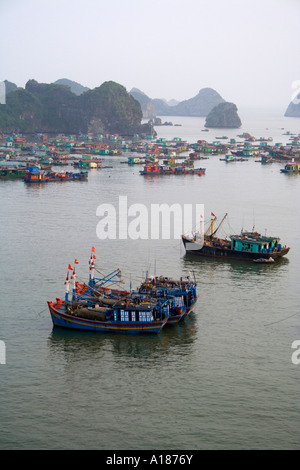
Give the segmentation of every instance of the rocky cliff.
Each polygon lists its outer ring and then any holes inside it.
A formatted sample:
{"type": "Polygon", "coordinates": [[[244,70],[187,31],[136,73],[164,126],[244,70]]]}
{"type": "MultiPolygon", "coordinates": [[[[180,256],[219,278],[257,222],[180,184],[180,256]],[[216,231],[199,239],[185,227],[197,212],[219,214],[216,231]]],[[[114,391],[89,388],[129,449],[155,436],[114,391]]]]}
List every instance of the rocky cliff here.
{"type": "Polygon", "coordinates": [[[210,128],[239,128],[242,124],[240,119],[237,113],[237,106],[233,103],[224,102],[219,104],[213,108],[206,118],[205,127],[210,128]]]}
{"type": "Polygon", "coordinates": [[[300,117],[300,92],[295,99],[290,103],[284,115],[284,116],[289,117],[300,117]]]}
{"type": "Polygon", "coordinates": [[[126,90],[123,86],[111,81],[104,83],[95,89],[86,91],[78,95],[74,94],[68,86],[54,83],[50,84],[40,83],[34,80],[28,80],[25,89],[10,87],[10,92],[6,96],[6,104],[0,105],[0,130],[4,132],[53,133],[85,133],[93,131],[100,133],[117,133],[121,135],[133,135],[146,130],[141,127],[142,113],[140,105],[126,90]]]}

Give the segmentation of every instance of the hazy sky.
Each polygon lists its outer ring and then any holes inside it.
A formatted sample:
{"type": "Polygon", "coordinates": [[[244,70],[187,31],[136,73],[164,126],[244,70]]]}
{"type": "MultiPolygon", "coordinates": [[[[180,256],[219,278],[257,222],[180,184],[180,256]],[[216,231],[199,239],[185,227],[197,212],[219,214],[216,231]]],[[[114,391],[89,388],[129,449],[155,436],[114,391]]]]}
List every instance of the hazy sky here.
{"type": "Polygon", "coordinates": [[[33,78],[40,82],[50,83],[60,78],[68,78],[91,88],[101,85],[105,81],[112,80],[124,85],[129,92],[135,86],[152,98],[184,100],[195,96],[201,88],[210,87],[219,92],[225,100],[233,102],[238,106],[251,105],[255,106],[272,105],[281,106],[285,109],[295,93],[295,86],[300,87],[300,0],[37,0],[0,0],[1,61],[0,80],[6,79],[24,87],[28,79],[33,78]]]}

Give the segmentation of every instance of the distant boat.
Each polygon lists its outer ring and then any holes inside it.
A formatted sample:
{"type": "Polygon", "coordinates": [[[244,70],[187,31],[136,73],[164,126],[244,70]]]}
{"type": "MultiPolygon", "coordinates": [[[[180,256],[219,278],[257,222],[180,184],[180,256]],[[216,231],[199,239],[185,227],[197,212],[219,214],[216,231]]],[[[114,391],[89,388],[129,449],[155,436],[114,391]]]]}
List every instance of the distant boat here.
{"type": "Polygon", "coordinates": [[[84,155],[83,154],[83,158],[73,163],[73,166],[76,167],[87,169],[97,168],[101,168],[102,164],[102,159],[98,159],[89,157],[87,157],[84,155]]]}
{"type": "Polygon", "coordinates": [[[222,259],[237,259],[254,261],[258,259],[262,259],[267,260],[271,257],[275,260],[284,256],[289,252],[290,248],[282,245],[278,237],[271,237],[263,236],[256,232],[243,232],[239,235],[230,235],[229,239],[222,239],[217,237],[217,232],[227,216],[226,213],[219,225],[214,231],[214,223],[217,216],[211,216],[210,228],[206,231],[204,235],[202,229],[192,237],[183,235],[182,239],[186,252],[191,255],[211,257],[222,259]]]}
{"type": "Polygon", "coordinates": [[[224,161],[228,163],[233,162],[238,162],[247,161],[249,160],[242,157],[238,158],[237,158],[233,155],[227,154],[224,159],[219,159],[222,161],[224,161]]]}
{"type": "Polygon", "coordinates": [[[300,171],[300,165],[299,163],[291,162],[289,163],[287,163],[283,169],[281,169],[279,170],[283,173],[299,173],[300,171]]]}
{"type": "Polygon", "coordinates": [[[141,176],[142,175],[201,175],[205,174],[206,170],[205,168],[198,168],[196,169],[182,166],[182,167],[163,166],[157,165],[146,165],[142,171],[140,171],[141,176]]]}
{"type": "Polygon", "coordinates": [[[263,164],[266,164],[273,163],[273,159],[272,156],[268,155],[262,155],[261,157],[261,161],[259,161],[263,164]]]}
{"type": "Polygon", "coordinates": [[[146,163],[145,162],[144,159],[138,156],[131,156],[129,157],[128,158],[128,164],[130,165],[139,164],[137,165],[142,164],[146,163]]]}
{"type": "Polygon", "coordinates": [[[65,181],[80,181],[88,179],[88,172],[81,172],[75,173],[67,172],[61,173],[49,172],[45,172],[36,167],[27,168],[25,173],[24,182],[29,183],[42,183],[46,182],[65,181]]]}
{"type": "Polygon", "coordinates": [[[25,177],[26,169],[26,168],[9,167],[5,167],[0,169],[0,179],[8,180],[17,179],[22,179],[25,177]]]}

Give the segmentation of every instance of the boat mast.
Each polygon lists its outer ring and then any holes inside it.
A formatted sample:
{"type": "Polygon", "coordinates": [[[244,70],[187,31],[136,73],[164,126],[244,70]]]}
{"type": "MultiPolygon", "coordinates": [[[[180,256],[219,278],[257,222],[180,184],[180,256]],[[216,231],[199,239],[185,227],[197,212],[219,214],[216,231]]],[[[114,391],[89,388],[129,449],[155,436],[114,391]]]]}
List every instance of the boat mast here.
{"type": "Polygon", "coordinates": [[[93,258],[92,255],[89,263],[90,265],[90,276],[89,283],[90,287],[93,287],[94,283],[94,271],[95,267],[93,258]]]}
{"type": "Polygon", "coordinates": [[[207,230],[206,229],[205,235],[209,235],[209,231],[211,231],[210,237],[211,236],[213,235],[213,222],[218,219],[217,218],[212,212],[211,214],[211,220],[210,225],[207,230]]]}
{"type": "Polygon", "coordinates": [[[75,267],[74,265],[73,274],[71,278],[72,280],[73,278],[73,300],[76,299],[76,276],[75,267]]]}
{"type": "Polygon", "coordinates": [[[69,299],[68,296],[69,298],[69,288],[70,290],[69,283],[69,274],[67,271],[67,275],[65,283],[66,286],[65,291],[65,302],[67,303],[69,299]]]}
{"type": "Polygon", "coordinates": [[[201,213],[200,218],[200,235],[202,239],[203,236],[203,216],[201,213]]]}
{"type": "Polygon", "coordinates": [[[224,221],[228,215],[228,213],[226,213],[220,223],[216,229],[212,234],[213,235],[215,235],[221,226],[224,221]]]}
{"type": "Polygon", "coordinates": [[[90,268],[89,266],[90,271],[89,282],[89,286],[92,288],[94,285],[94,269],[95,271],[94,259],[96,259],[95,255],[92,253],[95,253],[95,248],[93,245],[91,252],[91,256],[89,262],[90,268]]]}

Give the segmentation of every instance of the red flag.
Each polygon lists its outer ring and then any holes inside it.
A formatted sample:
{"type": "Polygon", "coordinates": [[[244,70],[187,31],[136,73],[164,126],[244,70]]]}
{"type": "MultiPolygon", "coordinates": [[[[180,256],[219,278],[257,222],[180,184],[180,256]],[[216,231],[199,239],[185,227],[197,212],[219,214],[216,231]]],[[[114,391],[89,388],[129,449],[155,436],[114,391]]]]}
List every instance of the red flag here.
{"type": "Polygon", "coordinates": [[[96,257],[97,256],[93,255],[93,259],[96,259],[96,257]]]}
{"type": "Polygon", "coordinates": [[[215,214],[211,212],[211,216],[215,217],[215,214]]]}
{"type": "Polygon", "coordinates": [[[69,270],[73,270],[72,266],[69,264],[68,268],[69,270]]]}
{"type": "Polygon", "coordinates": [[[76,264],[78,264],[78,260],[76,258],[74,262],[76,264]]]}
{"type": "Polygon", "coordinates": [[[92,252],[95,252],[95,247],[92,247],[92,252]]]}

